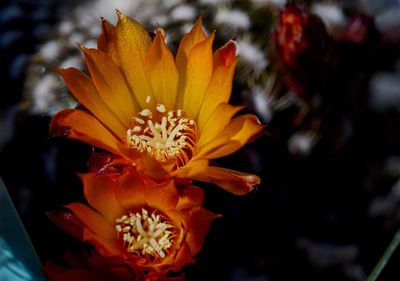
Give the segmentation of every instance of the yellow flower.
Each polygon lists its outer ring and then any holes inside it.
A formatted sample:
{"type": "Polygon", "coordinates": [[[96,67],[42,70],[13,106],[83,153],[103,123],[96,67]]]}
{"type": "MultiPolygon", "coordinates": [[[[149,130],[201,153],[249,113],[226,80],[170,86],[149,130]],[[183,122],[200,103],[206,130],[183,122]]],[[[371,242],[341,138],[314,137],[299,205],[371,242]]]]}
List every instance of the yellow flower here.
{"type": "Polygon", "coordinates": [[[159,27],[152,41],[147,31],[137,22],[117,11],[118,21],[116,27],[103,19],[97,50],[81,47],[90,73],[90,77],[75,68],[57,69],[74,96],[88,111],[79,109],[61,111],[53,119],[50,125],[51,135],[66,135],[71,138],[80,140],[118,155],[134,163],[141,159],[149,158],[153,163],[146,173],[155,174],[163,170],[173,177],[195,179],[214,183],[236,194],[246,194],[260,182],[257,176],[208,165],[210,160],[226,156],[233,153],[262,133],[263,127],[254,115],[233,116],[242,108],[229,105],[236,58],[236,43],[231,40],[213,54],[212,47],[214,32],[207,37],[202,29],[201,18],[183,38],[179,46],[175,59],[166,45],[164,31],[159,27]]]}

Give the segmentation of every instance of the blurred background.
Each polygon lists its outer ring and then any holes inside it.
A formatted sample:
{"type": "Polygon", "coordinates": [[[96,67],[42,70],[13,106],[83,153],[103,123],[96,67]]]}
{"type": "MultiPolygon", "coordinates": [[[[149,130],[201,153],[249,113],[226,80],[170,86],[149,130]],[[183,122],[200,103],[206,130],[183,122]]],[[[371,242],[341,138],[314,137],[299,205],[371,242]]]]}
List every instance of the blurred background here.
{"type": "MultiPolygon", "coordinates": [[[[234,155],[217,161],[222,166],[258,174],[263,180],[257,190],[245,196],[237,197],[214,186],[199,183],[206,191],[206,207],[214,212],[223,214],[223,218],[215,221],[196,263],[185,268],[187,280],[276,281],[296,280],[357,281],[365,280],[381,256],[400,225],[400,0],[291,1],[287,7],[285,0],[114,0],[61,1],[57,0],[2,0],[0,7],[0,173],[41,262],[52,261],[63,265],[63,252],[68,248],[79,248],[82,244],[61,231],[48,220],[46,212],[60,209],[67,203],[83,199],[81,184],[76,174],[87,171],[86,163],[92,148],[85,144],[61,138],[48,138],[48,127],[51,117],[62,108],[74,108],[77,104],[61,80],[51,69],[55,66],[85,68],[76,42],[93,48],[100,31],[100,16],[116,23],[115,8],[140,21],[151,33],[158,24],[166,30],[169,47],[175,52],[183,35],[201,14],[206,32],[216,29],[215,49],[234,37],[238,47],[238,61],[231,103],[245,104],[248,112],[256,113],[267,126],[266,134],[234,155]]],[[[378,280],[400,280],[400,250],[395,253],[378,280]]],[[[7,258],[0,252],[0,269],[9,266],[7,258]]]]}

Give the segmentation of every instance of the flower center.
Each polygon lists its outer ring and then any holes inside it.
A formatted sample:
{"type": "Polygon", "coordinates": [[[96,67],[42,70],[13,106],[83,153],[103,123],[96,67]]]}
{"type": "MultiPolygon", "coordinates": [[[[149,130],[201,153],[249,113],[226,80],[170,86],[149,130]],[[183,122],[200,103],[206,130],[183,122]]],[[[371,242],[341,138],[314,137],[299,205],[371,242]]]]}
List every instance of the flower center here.
{"type": "Polygon", "coordinates": [[[142,207],[141,212],[131,213],[127,214],[115,219],[115,229],[124,242],[124,245],[129,253],[135,254],[140,256],[144,256],[149,259],[153,260],[159,257],[164,259],[168,253],[168,251],[173,245],[175,243],[174,226],[170,224],[168,219],[161,215],[157,214],[154,210],[150,216],[149,212],[142,207]]]}
{"type": "Polygon", "coordinates": [[[155,110],[145,109],[141,110],[136,116],[132,118],[132,127],[127,130],[126,140],[127,144],[141,152],[147,152],[153,155],[154,158],[161,162],[166,162],[167,160],[175,158],[177,161],[177,168],[183,166],[192,158],[197,137],[197,132],[195,120],[186,117],[183,110],[172,110],[167,112],[164,104],[157,104],[155,110]]]}

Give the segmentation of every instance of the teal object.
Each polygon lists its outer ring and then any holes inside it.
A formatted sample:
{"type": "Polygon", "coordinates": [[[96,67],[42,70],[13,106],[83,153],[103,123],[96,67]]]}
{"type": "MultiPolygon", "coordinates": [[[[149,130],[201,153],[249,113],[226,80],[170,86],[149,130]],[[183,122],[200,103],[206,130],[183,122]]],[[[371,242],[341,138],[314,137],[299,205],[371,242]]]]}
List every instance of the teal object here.
{"type": "Polygon", "coordinates": [[[46,279],[41,269],[41,265],[23,225],[20,219],[9,195],[2,180],[0,178],[0,281],[45,281],[46,279]]]}

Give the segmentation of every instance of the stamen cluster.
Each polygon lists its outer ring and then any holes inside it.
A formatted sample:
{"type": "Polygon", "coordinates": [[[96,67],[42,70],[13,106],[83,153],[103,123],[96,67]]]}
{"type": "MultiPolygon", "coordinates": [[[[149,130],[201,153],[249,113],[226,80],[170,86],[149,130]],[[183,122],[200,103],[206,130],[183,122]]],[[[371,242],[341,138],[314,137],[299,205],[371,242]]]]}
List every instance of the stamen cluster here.
{"type": "Polygon", "coordinates": [[[115,229],[122,238],[128,252],[142,256],[146,256],[151,259],[161,258],[165,258],[167,254],[167,250],[171,248],[174,242],[173,227],[166,218],[154,212],[150,215],[146,209],[142,208],[141,212],[131,213],[127,214],[115,219],[115,229]]]}
{"type": "Polygon", "coordinates": [[[144,109],[139,112],[136,116],[132,118],[132,128],[127,130],[126,140],[128,145],[133,147],[141,152],[147,152],[153,155],[154,158],[161,162],[165,162],[170,159],[176,158],[178,167],[185,165],[192,157],[197,136],[196,124],[194,120],[186,117],[184,111],[179,109],[175,110],[167,111],[163,104],[156,104],[156,110],[144,109]]]}

